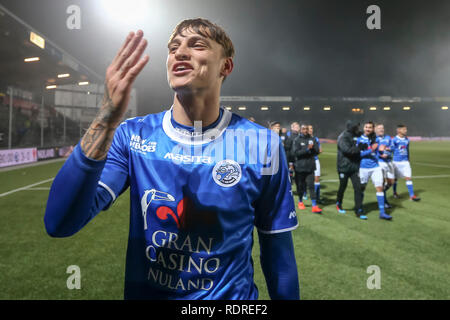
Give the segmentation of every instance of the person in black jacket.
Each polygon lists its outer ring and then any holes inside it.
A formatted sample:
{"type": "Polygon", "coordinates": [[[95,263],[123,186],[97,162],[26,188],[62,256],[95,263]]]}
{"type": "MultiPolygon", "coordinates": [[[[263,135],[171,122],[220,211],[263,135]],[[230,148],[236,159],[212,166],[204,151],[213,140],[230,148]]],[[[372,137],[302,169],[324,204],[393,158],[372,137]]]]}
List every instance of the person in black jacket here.
{"type": "Polygon", "coordinates": [[[314,188],[314,172],[316,168],[315,157],[319,152],[319,147],[315,139],[309,135],[308,129],[308,125],[302,125],[300,129],[300,135],[296,137],[293,143],[291,151],[294,161],[295,174],[298,178],[297,190],[299,198],[298,208],[302,210],[305,208],[302,197],[306,189],[308,189],[311,197],[312,205],[312,213],[321,213],[322,211],[318,206],[316,200],[316,194],[314,188]]]}
{"type": "Polygon", "coordinates": [[[337,142],[338,155],[337,156],[337,169],[339,176],[339,187],[337,197],[336,207],[339,213],[347,213],[342,207],[343,199],[349,177],[351,180],[353,185],[354,193],[355,211],[357,216],[363,219],[362,210],[362,193],[359,175],[360,157],[360,151],[366,146],[360,145],[356,146],[356,139],[361,134],[359,130],[359,123],[351,120],[346,122],[346,130],[339,135],[337,142]]]}
{"type": "Polygon", "coordinates": [[[291,180],[291,184],[292,182],[292,178],[294,178],[296,186],[298,185],[298,179],[297,175],[294,175],[295,169],[294,171],[294,166],[295,158],[292,153],[293,142],[295,139],[300,133],[300,126],[298,122],[294,122],[291,124],[291,128],[290,135],[288,135],[284,142],[284,147],[287,158],[289,169],[291,180]]]}

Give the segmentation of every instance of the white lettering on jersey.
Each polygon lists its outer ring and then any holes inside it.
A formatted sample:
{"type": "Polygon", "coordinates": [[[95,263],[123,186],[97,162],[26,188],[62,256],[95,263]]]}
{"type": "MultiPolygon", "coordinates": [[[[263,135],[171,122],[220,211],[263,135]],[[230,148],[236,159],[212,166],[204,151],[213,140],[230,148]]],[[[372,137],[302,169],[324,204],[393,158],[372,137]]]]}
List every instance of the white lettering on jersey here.
{"type": "Polygon", "coordinates": [[[130,147],[131,151],[137,152],[142,154],[146,154],[149,152],[155,152],[156,148],[157,142],[151,141],[146,142],[148,141],[146,139],[142,139],[139,135],[135,135],[133,134],[130,140],[130,147]]]}
{"type": "Polygon", "coordinates": [[[188,155],[176,154],[168,152],[164,157],[164,159],[169,159],[173,161],[175,163],[181,163],[179,162],[186,163],[198,163],[211,164],[212,162],[212,158],[208,156],[192,155],[188,155]]]}

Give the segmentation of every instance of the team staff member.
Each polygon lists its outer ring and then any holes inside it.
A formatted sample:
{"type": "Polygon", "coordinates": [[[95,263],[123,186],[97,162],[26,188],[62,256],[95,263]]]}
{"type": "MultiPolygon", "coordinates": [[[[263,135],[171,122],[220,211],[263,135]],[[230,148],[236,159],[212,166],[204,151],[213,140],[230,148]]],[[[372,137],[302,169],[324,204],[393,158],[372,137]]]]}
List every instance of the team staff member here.
{"type": "Polygon", "coordinates": [[[266,279],[269,294],[272,299],[299,299],[298,275],[291,233],[298,225],[285,156],[279,137],[262,127],[219,106],[222,83],[233,70],[234,46],[223,29],[206,19],[187,19],[177,25],[168,42],[167,79],[170,87],[174,92],[172,107],[163,112],[121,121],[126,112],[133,81],[149,60],[148,55],[141,58],[147,43],[141,30],[130,34],[106,73],[104,100],[98,115],[55,178],[50,191],[44,221],[47,232],[54,237],[67,237],[76,233],[101,211],[108,209],[123,192],[130,188],[130,221],[125,276],[125,299],[201,299],[252,300],[258,298],[258,290],[253,279],[252,245],[254,227],[258,229],[262,269],[266,279]],[[260,149],[271,155],[267,162],[236,162],[243,151],[238,148],[211,156],[211,150],[223,150],[223,141],[236,138],[236,132],[259,131],[268,139],[248,139],[248,150],[255,152],[260,149]],[[194,148],[202,153],[199,158],[188,155],[194,148]],[[267,163],[271,163],[272,170],[268,170],[267,163]]]}
{"type": "Polygon", "coordinates": [[[295,158],[292,153],[292,151],[293,143],[295,139],[300,133],[300,126],[298,122],[294,122],[291,124],[291,128],[290,135],[288,135],[284,143],[285,152],[288,160],[290,174],[294,176],[293,177],[295,181],[296,187],[298,184],[298,176],[294,174],[295,172],[294,166],[295,158]]]}
{"type": "Polygon", "coordinates": [[[292,153],[295,158],[294,166],[295,170],[295,175],[298,175],[298,183],[297,187],[298,191],[299,201],[298,205],[299,209],[304,210],[305,206],[303,202],[302,197],[306,189],[308,189],[311,197],[312,205],[312,213],[322,213],[322,211],[317,204],[316,195],[314,188],[314,172],[316,169],[315,160],[315,156],[319,154],[319,146],[313,137],[309,134],[307,125],[302,125],[300,129],[300,135],[294,140],[293,144],[292,153]]]}
{"type": "Polygon", "coordinates": [[[360,136],[359,123],[350,120],[346,122],[346,130],[339,135],[337,142],[338,155],[337,156],[337,169],[339,177],[339,187],[337,197],[336,207],[339,213],[346,213],[342,206],[343,202],[344,193],[346,189],[349,177],[352,183],[354,191],[354,197],[355,211],[357,216],[360,217],[362,210],[362,198],[361,185],[359,175],[360,159],[361,161],[360,155],[361,147],[356,146],[356,139],[360,136]]]}

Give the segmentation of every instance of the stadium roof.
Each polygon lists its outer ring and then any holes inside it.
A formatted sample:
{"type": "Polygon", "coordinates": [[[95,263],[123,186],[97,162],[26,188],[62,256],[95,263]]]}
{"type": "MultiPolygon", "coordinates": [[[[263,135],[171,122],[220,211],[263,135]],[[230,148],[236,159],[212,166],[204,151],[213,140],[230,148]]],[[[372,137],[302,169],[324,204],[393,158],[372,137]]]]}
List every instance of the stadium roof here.
{"type": "Polygon", "coordinates": [[[44,35],[13,14],[0,4],[0,43],[3,43],[0,47],[0,90],[5,90],[7,86],[14,86],[24,90],[28,90],[34,92],[41,92],[47,85],[74,84],[87,81],[93,83],[103,82],[102,77],[84,65],[50,40],[44,35]],[[39,61],[25,62],[25,58],[34,58],[39,57],[39,61]],[[71,75],[62,79],[57,77],[63,74],[71,75]],[[30,40],[33,36],[35,44],[30,40]]]}

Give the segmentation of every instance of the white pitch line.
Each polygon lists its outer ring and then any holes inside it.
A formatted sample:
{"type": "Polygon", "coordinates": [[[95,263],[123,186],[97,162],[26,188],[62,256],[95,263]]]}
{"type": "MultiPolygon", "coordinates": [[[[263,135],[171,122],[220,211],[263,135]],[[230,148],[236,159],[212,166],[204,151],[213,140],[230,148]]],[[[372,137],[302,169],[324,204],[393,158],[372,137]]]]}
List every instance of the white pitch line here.
{"type": "Polygon", "coordinates": [[[417,164],[417,165],[433,167],[442,168],[449,168],[450,170],[450,166],[435,164],[427,163],[417,162],[413,162],[413,164],[417,164]]]}
{"type": "Polygon", "coordinates": [[[54,178],[50,178],[30,185],[15,189],[4,193],[0,194],[0,197],[3,197],[13,193],[31,188],[44,183],[49,182],[53,180],[54,180],[54,178]]]}
{"type": "MultiPolygon", "coordinates": [[[[430,175],[428,176],[413,176],[412,179],[426,179],[443,178],[450,178],[450,175],[430,175]]],[[[339,182],[339,180],[337,179],[329,179],[325,180],[321,180],[321,182],[339,182]]]]}
{"type": "Polygon", "coordinates": [[[50,187],[36,187],[32,188],[28,188],[24,190],[28,190],[26,191],[30,190],[50,190],[50,187]]]}

